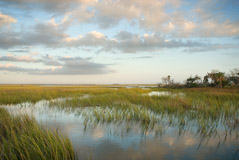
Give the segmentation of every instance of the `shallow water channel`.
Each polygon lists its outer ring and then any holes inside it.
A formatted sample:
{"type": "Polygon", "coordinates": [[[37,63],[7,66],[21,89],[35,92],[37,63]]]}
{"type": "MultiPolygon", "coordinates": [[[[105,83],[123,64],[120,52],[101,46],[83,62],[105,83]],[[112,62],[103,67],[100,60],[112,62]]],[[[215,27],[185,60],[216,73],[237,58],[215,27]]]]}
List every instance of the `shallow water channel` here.
{"type": "MultiPolygon", "coordinates": [[[[24,114],[33,115],[40,124],[50,128],[56,128],[65,134],[71,139],[79,159],[108,160],[121,160],[126,159],[139,160],[143,159],[152,160],[164,159],[168,160],[173,159],[177,159],[192,160],[201,159],[234,160],[239,159],[238,150],[239,144],[238,137],[238,130],[235,130],[226,136],[224,128],[219,126],[216,135],[209,138],[202,137],[197,131],[196,127],[183,126],[183,131],[176,125],[168,125],[167,120],[161,119],[163,123],[153,125],[149,128],[145,128],[141,123],[134,121],[126,121],[124,120],[119,122],[115,121],[106,122],[100,121],[96,122],[92,112],[114,112],[107,108],[91,107],[72,110],[73,109],[62,109],[54,107],[49,107],[49,101],[39,101],[38,103],[34,104],[27,103],[15,105],[1,106],[8,110],[11,114],[24,114]]],[[[149,114],[157,118],[154,119],[160,119],[160,115],[158,115],[148,110],[149,114]]]]}
{"type": "Polygon", "coordinates": [[[186,95],[183,93],[174,93],[167,91],[153,91],[149,93],[146,95],[153,96],[173,96],[173,97],[177,96],[181,96],[182,97],[186,95]]]}

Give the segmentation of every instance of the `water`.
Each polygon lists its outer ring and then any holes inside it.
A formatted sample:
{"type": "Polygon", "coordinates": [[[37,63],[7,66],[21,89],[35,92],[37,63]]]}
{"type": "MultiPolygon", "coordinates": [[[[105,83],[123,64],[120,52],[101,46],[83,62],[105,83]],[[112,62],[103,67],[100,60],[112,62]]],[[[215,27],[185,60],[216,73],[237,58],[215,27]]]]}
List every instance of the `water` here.
{"type": "MultiPolygon", "coordinates": [[[[182,159],[186,160],[207,159],[229,160],[232,159],[237,160],[239,159],[238,150],[239,142],[237,138],[238,130],[231,131],[231,134],[226,137],[223,127],[219,127],[216,136],[204,138],[198,134],[195,126],[183,126],[184,130],[180,132],[180,127],[176,125],[168,125],[168,122],[162,123],[151,128],[145,128],[141,123],[134,121],[109,122],[109,123],[100,122],[96,123],[92,114],[96,108],[94,107],[83,108],[74,110],[70,109],[62,109],[51,107],[49,107],[49,102],[45,101],[41,101],[33,105],[28,103],[16,105],[2,106],[7,109],[12,114],[24,114],[33,115],[40,124],[50,128],[58,128],[60,131],[69,136],[80,159],[107,160],[121,160],[126,159],[139,160],[148,159],[150,160],[163,159],[167,160],[172,159],[182,159]]],[[[98,112],[105,109],[98,108],[98,112]]],[[[150,110],[149,113],[154,114],[150,110]]],[[[160,114],[156,117],[160,118],[160,114]]]]}
{"type": "Polygon", "coordinates": [[[175,93],[167,91],[153,91],[149,93],[146,95],[153,96],[185,96],[185,94],[183,93],[175,93]]]}

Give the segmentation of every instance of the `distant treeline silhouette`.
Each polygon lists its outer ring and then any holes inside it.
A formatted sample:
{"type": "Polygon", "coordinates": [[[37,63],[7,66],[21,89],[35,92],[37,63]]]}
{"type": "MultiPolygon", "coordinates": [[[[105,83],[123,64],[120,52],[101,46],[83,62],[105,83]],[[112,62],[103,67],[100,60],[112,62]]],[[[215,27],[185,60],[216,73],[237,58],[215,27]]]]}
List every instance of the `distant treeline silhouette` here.
{"type": "Polygon", "coordinates": [[[167,76],[162,78],[162,82],[158,84],[158,87],[177,88],[181,88],[185,87],[189,88],[200,87],[215,87],[222,88],[226,86],[239,86],[239,68],[236,68],[227,73],[216,70],[213,70],[205,75],[202,79],[199,75],[191,76],[185,80],[183,84],[181,83],[175,82],[173,79],[172,80],[170,75],[167,76]]]}

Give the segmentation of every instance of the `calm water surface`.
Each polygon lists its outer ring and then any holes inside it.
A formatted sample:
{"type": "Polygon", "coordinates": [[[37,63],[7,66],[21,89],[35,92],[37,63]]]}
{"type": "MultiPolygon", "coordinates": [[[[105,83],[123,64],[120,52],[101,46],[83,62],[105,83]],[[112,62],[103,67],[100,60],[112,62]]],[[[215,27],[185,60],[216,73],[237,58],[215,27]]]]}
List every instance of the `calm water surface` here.
{"type": "Polygon", "coordinates": [[[139,122],[125,122],[95,123],[86,122],[85,120],[89,118],[94,107],[73,110],[67,109],[62,109],[49,107],[49,102],[45,101],[41,101],[35,104],[26,103],[17,105],[1,106],[7,109],[12,114],[24,114],[33,115],[40,124],[50,128],[57,128],[65,134],[69,136],[80,159],[107,160],[121,160],[125,159],[134,160],[142,160],[140,159],[155,160],[162,159],[169,160],[173,159],[196,160],[206,159],[215,160],[239,160],[239,149],[238,128],[225,136],[225,131],[222,127],[218,127],[217,135],[209,138],[204,138],[197,133],[197,130],[192,127],[184,126],[184,128],[189,128],[180,131],[178,126],[171,126],[166,123],[162,126],[155,125],[152,129],[145,129],[139,122]]]}

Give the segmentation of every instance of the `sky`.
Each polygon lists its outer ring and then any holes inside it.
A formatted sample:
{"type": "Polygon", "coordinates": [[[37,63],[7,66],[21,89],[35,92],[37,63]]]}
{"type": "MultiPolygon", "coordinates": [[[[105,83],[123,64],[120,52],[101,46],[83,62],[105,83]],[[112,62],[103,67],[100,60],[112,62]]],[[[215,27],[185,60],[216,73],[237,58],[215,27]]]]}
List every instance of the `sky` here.
{"type": "Polygon", "coordinates": [[[177,82],[182,82],[187,78],[196,74],[202,77],[214,69],[224,72],[228,72],[235,68],[239,68],[239,0],[234,0],[0,0],[0,84],[124,84],[153,84],[161,82],[161,78],[169,75],[177,82]]]}

